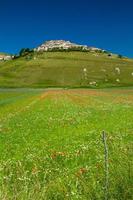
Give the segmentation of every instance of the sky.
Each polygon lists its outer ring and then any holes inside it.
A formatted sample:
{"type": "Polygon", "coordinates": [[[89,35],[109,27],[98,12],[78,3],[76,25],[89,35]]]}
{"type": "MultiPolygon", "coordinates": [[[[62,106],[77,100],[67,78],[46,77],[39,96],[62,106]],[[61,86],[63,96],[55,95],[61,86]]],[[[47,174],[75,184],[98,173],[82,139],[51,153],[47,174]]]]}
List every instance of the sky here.
{"type": "Polygon", "coordinates": [[[78,43],[97,47],[108,50],[112,52],[127,56],[133,58],[133,0],[21,0],[23,1],[16,0],[0,0],[0,52],[6,52],[16,54],[20,51],[21,48],[33,48],[38,46],[47,40],[63,39],[78,43]]]}

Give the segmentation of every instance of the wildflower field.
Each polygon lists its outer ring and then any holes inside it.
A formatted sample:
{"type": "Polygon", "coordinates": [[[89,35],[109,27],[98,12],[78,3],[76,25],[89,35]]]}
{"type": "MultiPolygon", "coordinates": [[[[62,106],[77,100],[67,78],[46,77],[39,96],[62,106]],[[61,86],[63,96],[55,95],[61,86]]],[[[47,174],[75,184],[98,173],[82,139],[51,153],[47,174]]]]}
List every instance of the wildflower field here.
{"type": "Polygon", "coordinates": [[[35,89],[31,90],[26,89],[2,90],[0,92],[0,199],[3,200],[86,200],[101,200],[105,198],[105,192],[109,200],[128,200],[132,199],[132,147],[131,143],[133,130],[133,88],[127,89],[122,88],[120,89],[79,89],[67,90],[63,89],[39,90],[35,89]],[[108,162],[109,166],[108,181],[108,190],[105,191],[105,175],[104,146],[102,138],[102,133],[103,129],[106,133],[108,150],[108,162]]]}

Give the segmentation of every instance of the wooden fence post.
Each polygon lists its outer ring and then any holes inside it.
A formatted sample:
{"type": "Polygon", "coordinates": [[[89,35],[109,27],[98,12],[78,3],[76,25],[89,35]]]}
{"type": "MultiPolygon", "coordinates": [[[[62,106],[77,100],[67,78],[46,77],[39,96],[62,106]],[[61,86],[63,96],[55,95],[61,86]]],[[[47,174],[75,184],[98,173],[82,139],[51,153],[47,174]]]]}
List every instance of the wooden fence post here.
{"type": "Polygon", "coordinates": [[[108,200],[108,196],[109,182],[109,171],[108,156],[108,152],[107,139],[105,131],[102,132],[102,136],[104,147],[104,158],[105,172],[105,187],[104,185],[105,189],[104,191],[105,193],[105,200],[108,200]]]}

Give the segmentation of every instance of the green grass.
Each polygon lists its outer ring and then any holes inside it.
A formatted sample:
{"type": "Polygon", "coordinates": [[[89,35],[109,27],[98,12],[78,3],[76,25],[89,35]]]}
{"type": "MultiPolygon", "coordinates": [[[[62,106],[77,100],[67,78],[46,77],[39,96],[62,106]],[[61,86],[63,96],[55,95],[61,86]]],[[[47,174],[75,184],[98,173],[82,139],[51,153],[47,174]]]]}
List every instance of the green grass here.
{"type": "Polygon", "coordinates": [[[104,199],[105,174],[104,169],[104,147],[102,139],[102,131],[105,130],[107,134],[107,143],[109,151],[109,199],[114,200],[125,200],[132,199],[131,183],[132,177],[132,153],[131,144],[133,128],[133,89],[109,89],[89,90],[85,89],[79,90],[27,90],[21,90],[17,89],[12,91],[6,90],[0,92],[0,200],[8,199],[25,200],[74,200],[78,199],[85,200],[91,199],[100,200],[104,199]]]}
{"type": "Polygon", "coordinates": [[[132,76],[133,68],[133,60],[124,58],[121,59],[114,55],[112,57],[108,57],[108,55],[104,53],[80,52],[44,52],[43,54],[39,53],[31,54],[31,56],[22,57],[14,60],[0,63],[0,87],[8,87],[6,88],[15,87],[13,88],[20,87],[28,87],[32,88],[36,87],[40,88],[49,87],[96,87],[90,85],[90,82],[97,82],[97,88],[105,87],[128,86],[133,86],[133,74],[132,76]],[[114,69],[119,67],[120,71],[120,74],[114,69]],[[83,72],[84,68],[86,68],[87,72],[83,72]],[[119,82],[115,81],[119,78],[119,82]]]}

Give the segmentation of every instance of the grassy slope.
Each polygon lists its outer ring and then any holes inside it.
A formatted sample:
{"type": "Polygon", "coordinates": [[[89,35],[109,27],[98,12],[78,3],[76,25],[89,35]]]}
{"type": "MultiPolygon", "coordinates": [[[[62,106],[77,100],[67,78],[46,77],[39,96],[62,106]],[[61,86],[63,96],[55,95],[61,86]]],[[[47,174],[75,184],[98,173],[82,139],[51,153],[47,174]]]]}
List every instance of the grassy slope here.
{"type": "Polygon", "coordinates": [[[54,86],[58,87],[63,86],[79,87],[90,86],[89,82],[95,81],[98,82],[98,87],[115,86],[128,86],[133,85],[133,77],[131,74],[133,71],[133,60],[127,59],[121,59],[114,56],[111,58],[107,56],[107,54],[90,53],[80,52],[46,52],[46,53],[35,55],[36,59],[34,60],[32,55],[32,60],[27,60],[25,57],[3,63],[2,61],[0,64],[0,87],[47,87],[54,86]],[[115,70],[116,67],[119,67],[121,71],[120,76],[115,70]],[[87,70],[87,77],[85,80],[85,75],[83,71],[85,67],[87,70]],[[117,82],[116,79],[120,79],[120,82],[117,82]]]}
{"type": "Polygon", "coordinates": [[[81,200],[95,199],[99,200],[104,199],[104,186],[105,182],[104,175],[104,148],[101,133],[103,129],[107,131],[107,142],[109,150],[109,199],[126,200],[131,198],[131,177],[132,173],[131,162],[131,134],[133,131],[133,96],[132,89],[128,90],[111,90],[66,90],[42,92],[41,91],[23,92],[19,91],[9,92],[1,92],[0,97],[0,189],[0,199],[33,200],[58,200],[70,200],[83,199],[81,200]]]}

